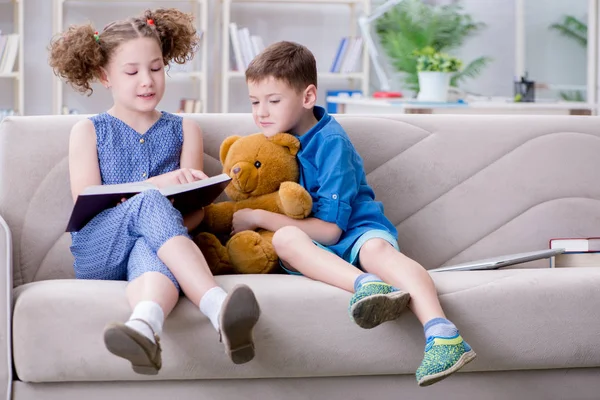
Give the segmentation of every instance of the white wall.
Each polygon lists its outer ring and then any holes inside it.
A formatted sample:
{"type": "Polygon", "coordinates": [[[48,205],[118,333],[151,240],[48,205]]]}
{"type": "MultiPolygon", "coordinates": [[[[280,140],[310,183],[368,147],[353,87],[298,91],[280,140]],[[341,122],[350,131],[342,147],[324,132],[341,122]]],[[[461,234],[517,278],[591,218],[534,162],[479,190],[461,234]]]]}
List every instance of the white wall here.
{"type": "Polygon", "coordinates": [[[463,48],[458,52],[458,56],[464,60],[465,64],[481,56],[491,57],[492,61],[479,77],[465,82],[462,88],[470,92],[483,95],[498,96],[512,96],[515,59],[514,45],[515,41],[515,13],[514,2],[509,0],[463,0],[465,11],[471,14],[475,21],[484,23],[488,26],[477,35],[467,40],[463,48]]]}
{"type": "MultiPolygon", "coordinates": [[[[249,28],[252,33],[262,35],[267,44],[284,39],[302,42],[315,53],[319,69],[328,70],[340,38],[348,33],[349,10],[347,6],[330,5],[322,6],[314,5],[236,4],[232,12],[232,20],[249,28]]],[[[476,19],[488,23],[488,28],[478,36],[469,40],[459,54],[467,61],[482,55],[487,55],[495,59],[481,76],[465,85],[466,89],[480,94],[511,96],[514,71],[514,6],[512,0],[464,0],[465,7],[476,19]]],[[[548,79],[556,83],[585,83],[585,51],[580,58],[575,45],[543,29],[563,12],[585,13],[587,0],[525,0],[530,3],[526,11],[535,17],[527,27],[531,39],[527,43],[533,56],[526,61],[532,78],[548,79]],[[556,37],[551,46],[547,38],[556,37]]],[[[26,115],[52,114],[52,72],[47,63],[47,49],[52,33],[52,2],[48,0],[25,0],[25,73],[26,115]]],[[[65,24],[84,22],[92,17],[93,24],[100,30],[107,21],[137,13],[145,8],[158,6],[162,3],[136,3],[129,5],[121,3],[88,4],[70,3],[65,18],[65,24]]],[[[209,111],[217,111],[219,102],[218,90],[220,79],[220,28],[214,24],[219,15],[212,0],[210,6],[209,30],[204,37],[209,43],[209,111]]],[[[69,91],[65,97],[71,107],[79,108],[81,112],[99,112],[110,106],[110,96],[101,88],[90,98],[69,91]]],[[[232,80],[230,112],[247,112],[249,108],[244,82],[232,80]]],[[[168,85],[164,106],[172,108],[177,106],[179,98],[192,95],[189,83],[168,85]]],[[[11,30],[11,6],[0,2],[0,29],[11,30]]],[[[323,105],[325,89],[349,88],[343,81],[324,81],[319,83],[319,96],[323,105]]],[[[3,96],[4,91],[12,89],[10,83],[0,81],[0,107],[12,105],[11,96],[3,96]]],[[[377,82],[374,76],[371,80],[372,91],[377,89],[377,82]]],[[[173,4],[185,10],[187,1],[173,4]]]]}
{"type": "MultiPolygon", "coordinates": [[[[13,87],[14,79],[0,79],[0,109],[11,109],[15,106],[12,100],[13,87]]],[[[3,34],[12,33],[14,30],[12,14],[13,8],[11,4],[0,1],[0,30],[3,34]]]]}
{"type": "MultiPolygon", "coordinates": [[[[526,32],[526,54],[525,67],[531,78],[537,81],[553,84],[568,85],[579,85],[586,86],[587,70],[587,50],[575,42],[562,36],[554,30],[550,31],[549,27],[552,23],[561,22],[563,15],[572,15],[587,23],[588,0],[526,0],[525,4],[526,32]]],[[[541,96],[553,94],[548,92],[540,92],[541,96]]]]}

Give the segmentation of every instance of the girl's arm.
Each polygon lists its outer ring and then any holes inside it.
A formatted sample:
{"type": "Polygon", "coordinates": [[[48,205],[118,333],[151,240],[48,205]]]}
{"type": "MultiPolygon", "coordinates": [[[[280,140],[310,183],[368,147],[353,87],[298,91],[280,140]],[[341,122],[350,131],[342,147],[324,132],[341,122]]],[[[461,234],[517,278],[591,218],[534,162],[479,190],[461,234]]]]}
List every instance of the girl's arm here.
{"type": "MultiPolygon", "coordinates": [[[[185,118],[183,120],[183,142],[182,151],[180,159],[180,168],[188,168],[203,171],[203,157],[204,153],[203,146],[203,137],[201,129],[195,121],[185,118]]],[[[204,216],[204,210],[202,209],[190,213],[184,216],[184,224],[187,228],[189,232],[197,227],[201,222],[204,216]]]]}
{"type": "Polygon", "coordinates": [[[74,203],[78,196],[86,187],[101,184],[101,180],[96,143],[96,136],[93,124],[89,119],[85,119],[76,123],[71,130],[69,145],[69,169],[71,190],[74,203]]]}

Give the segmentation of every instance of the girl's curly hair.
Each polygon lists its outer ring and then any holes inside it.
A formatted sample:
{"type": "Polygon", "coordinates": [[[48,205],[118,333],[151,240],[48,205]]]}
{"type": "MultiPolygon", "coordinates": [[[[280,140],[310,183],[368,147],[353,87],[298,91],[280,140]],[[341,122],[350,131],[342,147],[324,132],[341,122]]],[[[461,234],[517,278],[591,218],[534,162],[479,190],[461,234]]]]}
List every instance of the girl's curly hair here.
{"type": "Polygon", "coordinates": [[[156,39],[162,49],[163,61],[165,66],[172,62],[182,64],[192,59],[199,43],[199,39],[193,21],[192,15],[173,8],[167,9],[162,8],[154,10],[146,10],[142,15],[124,20],[114,22],[106,26],[102,32],[96,33],[91,24],[73,25],[57,37],[53,39],[49,47],[49,63],[56,75],[62,78],[76,90],[83,93],[92,93],[91,82],[102,77],[100,68],[106,66],[115,50],[118,46],[126,41],[142,37],[147,37],[156,39]]]}

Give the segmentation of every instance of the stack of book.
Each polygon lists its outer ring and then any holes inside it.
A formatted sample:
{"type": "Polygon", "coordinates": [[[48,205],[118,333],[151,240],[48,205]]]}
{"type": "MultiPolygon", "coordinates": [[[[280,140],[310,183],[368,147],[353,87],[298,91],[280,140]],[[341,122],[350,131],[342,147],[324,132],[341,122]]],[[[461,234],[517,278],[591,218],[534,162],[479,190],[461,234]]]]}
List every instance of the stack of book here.
{"type": "Polygon", "coordinates": [[[600,267],[600,237],[593,237],[591,238],[559,238],[550,240],[550,249],[557,249],[561,248],[565,249],[564,253],[557,255],[551,259],[550,266],[554,268],[579,267],[600,267]]]}
{"type": "Polygon", "coordinates": [[[0,35],[0,74],[9,74],[13,71],[17,56],[19,47],[19,34],[0,35]]]}
{"type": "Polygon", "coordinates": [[[331,66],[329,72],[334,73],[347,73],[358,72],[363,44],[363,37],[343,37],[340,42],[331,66]]]}
{"type": "Polygon", "coordinates": [[[259,35],[251,35],[248,28],[244,27],[239,29],[236,23],[232,22],[229,27],[230,29],[230,37],[233,50],[234,64],[234,70],[241,71],[245,71],[250,63],[265,47],[263,40],[259,35]]]}

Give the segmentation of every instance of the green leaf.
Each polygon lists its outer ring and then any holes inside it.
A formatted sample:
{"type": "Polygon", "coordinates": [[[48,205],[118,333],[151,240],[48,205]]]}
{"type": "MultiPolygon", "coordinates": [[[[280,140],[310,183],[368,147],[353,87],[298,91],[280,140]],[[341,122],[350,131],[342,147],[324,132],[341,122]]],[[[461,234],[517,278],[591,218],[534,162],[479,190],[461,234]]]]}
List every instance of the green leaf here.
{"type": "Polygon", "coordinates": [[[488,57],[480,57],[470,62],[463,70],[462,70],[453,75],[451,79],[451,86],[458,86],[459,82],[472,78],[479,76],[484,69],[493,60],[488,57]]]}
{"type": "Polygon", "coordinates": [[[583,92],[579,91],[575,91],[573,92],[560,92],[559,94],[562,100],[566,101],[579,102],[584,102],[585,100],[583,93],[583,92]]]}
{"type": "Polygon", "coordinates": [[[555,23],[550,25],[550,29],[556,31],[562,35],[577,42],[579,44],[584,47],[587,47],[587,39],[588,29],[587,24],[581,21],[573,16],[568,15],[563,18],[562,23],[555,23]]]}

